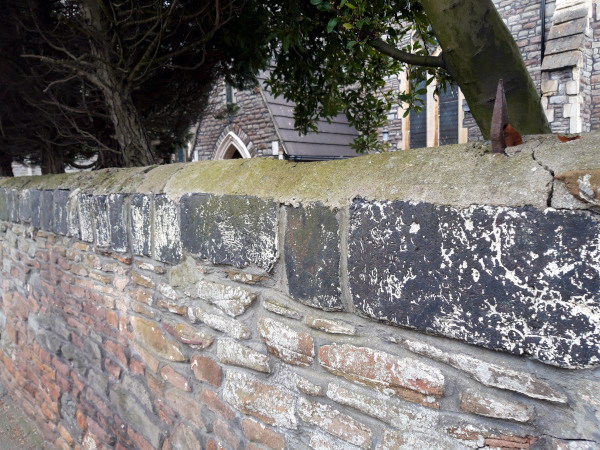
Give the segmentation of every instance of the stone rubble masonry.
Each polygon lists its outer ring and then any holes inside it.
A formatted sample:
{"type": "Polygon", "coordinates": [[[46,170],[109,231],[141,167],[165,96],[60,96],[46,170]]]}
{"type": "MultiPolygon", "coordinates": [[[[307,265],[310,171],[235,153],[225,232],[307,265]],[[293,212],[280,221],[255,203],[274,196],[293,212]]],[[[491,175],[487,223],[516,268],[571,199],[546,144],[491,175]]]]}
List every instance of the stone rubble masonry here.
{"type": "MultiPolygon", "coordinates": [[[[38,424],[45,440],[61,449],[337,449],[374,449],[543,448],[597,448],[600,412],[598,309],[598,219],[593,174],[598,170],[600,135],[590,134],[565,145],[543,137],[527,140],[512,157],[487,155],[483,145],[391,153],[322,164],[294,164],[270,159],[197,164],[36,178],[0,180],[0,380],[23,409],[38,424]]],[[[544,87],[560,90],[560,80],[544,87]]]]}

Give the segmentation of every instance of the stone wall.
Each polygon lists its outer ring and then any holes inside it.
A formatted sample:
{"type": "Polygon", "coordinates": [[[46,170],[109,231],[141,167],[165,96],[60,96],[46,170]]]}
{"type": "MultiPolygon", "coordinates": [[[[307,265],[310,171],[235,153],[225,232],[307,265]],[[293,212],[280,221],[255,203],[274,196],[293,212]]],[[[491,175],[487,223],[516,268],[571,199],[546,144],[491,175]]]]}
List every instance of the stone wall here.
{"type": "Polygon", "coordinates": [[[49,444],[61,449],[470,449],[600,449],[600,221],[598,217],[600,133],[564,145],[551,137],[530,137],[509,156],[493,155],[480,143],[364,156],[343,161],[302,164],[263,158],[0,180],[0,234],[2,254],[0,376],[24,410],[39,423],[49,444]]]}
{"type": "Polygon", "coordinates": [[[236,113],[230,116],[226,112],[226,101],[225,82],[221,81],[215,88],[211,98],[211,108],[200,123],[196,133],[194,150],[197,154],[198,160],[207,160],[214,159],[214,156],[220,145],[231,131],[241,139],[252,157],[272,156],[271,142],[279,140],[274,124],[260,90],[258,87],[245,91],[234,90],[235,105],[239,108],[236,113]]]}

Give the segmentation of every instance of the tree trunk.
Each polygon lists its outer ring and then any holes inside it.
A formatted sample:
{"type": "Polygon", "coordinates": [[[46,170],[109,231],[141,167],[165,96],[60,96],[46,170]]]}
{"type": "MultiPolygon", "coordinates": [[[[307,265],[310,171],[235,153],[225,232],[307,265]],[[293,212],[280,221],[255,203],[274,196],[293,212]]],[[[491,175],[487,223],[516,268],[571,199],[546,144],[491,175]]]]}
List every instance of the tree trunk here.
{"type": "Polygon", "coordinates": [[[96,56],[94,83],[102,90],[111,120],[114,126],[116,140],[118,141],[125,167],[147,166],[154,163],[150,142],[138,111],[133,103],[130,87],[127,82],[128,72],[119,66],[120,62],[111,63],[111,57],[121,53],[113,47],[122,44],[110,38],[111,34],[107,30],[112,26],[110,20],[106,17],[97,0],[83,0],[81,4],[82,11],[95,35],[90,41],[92,54],[96,56]]]}
{"type": "Polygon", "coordinates": [[[13,160],[12,155],[4,150],[0,150],[0,177],[14,177],[12,166],[12,162],[13,160]]]}
{"type": "Polygon", "coordinates": [[[119,144],[124,164],[125,167],[148,166],[154,164],[154,158],[151,149],[150,142],[146,133],[139,114],[132,101],[131,95],[126,88],[119,88],[119,83],[109,76],[103,81],[106,85],[110,82],[112,89],[103,89],[106,101],[115,130],[115,137],[119,144]]]}
{"type": "Polygon", "coordinates": [[[552,133],[542,106],[539,95],[528,72],[514,38],[498,13],[491,0],[421,0],[422,4],[442,49],[444,58],[451,73],[465,96],[471,111],[485,139],[489,139],[494,102],[499,79],[503,79],[508,109],[510,124],[522,134],[541,134],[552,133]]]}
{"type": "Polygon", "coordinates": [[[41,171],[43,175],[50,174],[56,174],[65,173],[65,165],[63,155],[60,149],[56,147],[49,143],[47,143],[44,150],[41,154],[41,171]]]}

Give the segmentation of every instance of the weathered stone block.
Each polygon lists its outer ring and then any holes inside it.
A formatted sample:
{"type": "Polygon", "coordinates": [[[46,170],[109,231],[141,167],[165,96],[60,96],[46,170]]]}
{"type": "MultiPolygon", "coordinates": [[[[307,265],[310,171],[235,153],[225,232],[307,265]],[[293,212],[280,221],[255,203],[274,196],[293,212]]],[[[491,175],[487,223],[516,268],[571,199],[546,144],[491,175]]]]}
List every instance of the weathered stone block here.
{"type": "Polygon", "coordinates": [[[42,228],[45,231],[53,231],[54,209],[54,195],[53,191],[45,190],[41,192],[41,204],[42,228]]]}
{"type": "Polygon", "coordinates": [[[79,220],[78,199],[78,195],[70,192],[69,198],[67,204],[67,235],[77,238],[80,238],[79,220]]]}
{"type": "Polygon", "coordinates": [[[174,202],[164,195],[157,195],[154,199],[154,247],[153,256],[156,260],[173,264],[177,264],[180,262],[182,255],[181,241],[177,207],[174,202]]]}
{"type": "Polygon", "coordinates": [[[357,347],[350,345],[326,345],[319,348],[319,360],[322,367],[335,374],[357,383],[372,387],[381,391],[393,391],[403,399],[426,406],[434,408],[440,407],[437,401],[444,393],[444,376],[438,369],[424,364],[417,360],[406,358],[401,358],[384,352],[364,347],[357,347]]]}
{"type": "Polygon", "coordinates": [[[105,195],[100,195],[92,197],[92,212],[94,221],[95,229],[96,245],[100,247],[108,247],[110,244],[110,225],[108,211],[108,197],[105,195]]]}
{"type": "Polygon", "coordinates": [[[242,427],[245,435],[251,442],[255,442],[264,445],[269,448],[275,450],[284,450],[285,446],[285,440],[283,436],[269,429],[263,424],[251,419],[246,419],[242,421],[242,427]]]}
{"type": "Polygon", "coordinates": [[[133,327],[136,340],[147,348],[155,353],[159,356],[170,361],[187,361],[187,359],[182,353],[177,342],[172,341],[166,338],[160,328],[156,323],[137,317],[132,317],[130,321],[133,327]]]}
{"type": "Polygon", "coordinates": [[[584,50],[584,44],[585,34],[578,34],[558,39],[550,40],[546,48],[546,55],[556,54],[558,53],[575,50],[584,50]]]}
{"type": "Polygon", "coordinates": [[[136,194],[131,197],[131,218],[132,246],[134,254],[140,256],[151,256],[151,202],[150,197],[140,194],[136,194]]]}
{"type": "Polygon", "coordinates": [[[552,26],[548,35],[548,43],[552,40],[574,35],[584,33],[588,27],[588,21],[586,16],[581,18],[577,19],[552,26]]]}
{"type": "Polygon", "coordinates": [[[464,354],[456,353],[447,353],[430,345],[414,341],[404,341],[404,346],[413,352],[448,364],[463,371],[476,380],[487,386],[514,391],[532,398],[540,399],[558,403],[567,403],[567,397],[561,392],[553,388],[548,384],[525,372],[520,372],[495,364],[488,363],[464,354]]]}
{"type": "Polygon", "coordinates": [[[247,326],[242,322],[220,315],[207,313],[200,308],[194,308],[190,307],[188,310],[188,316],[192,322],[198,320],[204,323],[208,326],[214,329],[222,332],[237,339],[249,339],[249,332],[247,326]]]}
{"type": "Polygon", "coordinates": [[[212,345],[214,339],[212,335],[196,329],[194,327],[184,324],[165,320],[163,323],[163,328],[170,334],[175,337],[178,341],[191,346],[194,348],[206,349],[212,345]]]}
{"type": "Polygon", "coordinates": [[[79,221],[81,234],[81,240],[92,243],[94,240],[93,221],[92,216],[92,196],[84,194],[78,194],[79,217],[79,221]]]}
{"type": "Polygon", "coordinates": [[[111,388],[110,397],[111,402],[117,409],[119,415],[125,423],[129,424],[138,432],[147,439],[155,448],[159,447],[162,433],[165,431],[165,425],[141,406],[140,404],[131,397],[129,391],[119,386],[111,388]]]}
{"type": "Polygon", "coordinates": [[[328,319],[321,318],[312,316],[306,316],[304,322],[308,327],[328,333],[335,334],[356,335],[356,328],[352,325],[340,321],[328,319]]]}
{"type": "Polygon", "coordinates": [[[334,212],[319,204],[314,204],[307,207],[291,208],[287,209],[287,218],[284,247],[285,251],[285,264],[290,296],[308,305],[326,310],[339,310],[343,309],[339,279],[340,252],[339,245],[339,226],[334,212]]]}
{"type": "Polygon", "coordinates": [[[312,364],[314,360],[314,345],[312,337],[309,334],[297,331],[279,322],[269,318],[261,318],[258,323],[258,333],[265,343],[269,351],[276,356],[289,364],[301,366],[308,366],[312,364]]]}
{"type": "Polygon", "coordinates": [[[274,300],[265,299],[263,302],[263,307],[267,310],[279,315],[281,315],[289,318],[298,320],[302,318],[302,315],[296,310],[288,307],[282,303],[274,300]]]}
{"type": "Polygon", "coordinates": [[[236,372],[228,372],[223,391],[223,399],[232,406],[245,414],[256,417],[265,423],[270,425],[293,429],[297,429],[297,420],[295,414],[295,399],[278,388],[264,384],[245,374],[236,372]]]}
{"type": "Polygon", "coordinates": [[[8,221],[9,219],[9,202],[8,198],[7,191],[5,188],[0,188],[0,220],[4,221],[8,221]]]}
{"type": "Polygon", "coordinates": [[[20,192],[14,189],[9,191],[9,217],[10,221],[15,223],[19,222],[20,202],[20,192]]]}
{"type": "Polygon", "coordinates": [[[110,230],[111,249],[116,252],[124,252],[128,251],[128,233],[127,231],[128,227],[125,204],[127,196],[123,194],[112,194],[108,196],[108,210],[110,230]]]}
{"type": "Polygon", "coordinates": [[[179,450],[198,449],[203,448],[202,445],[196,436],[195,436],[193,428],[188,426],[181,422],[176,429],[173,434],[169,439],[170,448],[174,450],[179,450]]]}
{"type": "Polygon", "coordinates": [[[202,405],[191,396],[175,389],[173,389],[166,392],[165,397],[169,406],[175,410],[180,415],[188,420],[193,425],[200,430],[207,431],[207,427],[203,418],[202,409],[202,405]]]}
{"type": "MultiPolygon", "coordinates": [[[[41,190],[30,190],[31,196],[31,225],[38,230],[41,226],[41,190]]],[[[1,200],[1,194],[0,197],[1,200]]]]}
{"type": "Polygon", "coordinates": [[[68,229],[67,218],[68,214],[67,205],[70,191],[66,190],[58,190],[54,192],[54,215],[53,219],[54,227],[54,233],[61,235],[67,235],[68,229]]]}
{"type": "Polygon", "coordinates": [[[192,253],[213,263],[245,267],[251,264],[255,264],[269,272],[273,266],[277,255],[277,207],[275,203],[251,197],[229,196],[218,196],[202,194],[186,194],[181,199],[182,242],[185,248],[192,253]]]}
{"type": "Polygon", "coordinates": [[[21,192],[20,199],[20,208],[19,215],[21,223],[29,223],[31,220],[31,195],[30,190],[26,189],[21,192]]]}
{"type": "Polygon", "coordinates": [[[545,56],[542,66],[542,70],[547,71],[556,70],[567,67],[577,67],[581,66],[582,62],[582,52],[577,50],[571,51],[555,54],[545,56]]]}
{"type": "Polygon", "coordinates": [[[368,427],[349,416],[344,414],[328,405],[310,401],[300,397],[298,405],[298,415],[303,421],[321,428],[331,434],[343,440],[362,448],[371,449],[371,431],[368,427]]]}
{"type": "Polygon", "coordinates": [[[378,419],[403,431],[423,431],[425,432],[439,428],[439,412],[435,410],[416,410],[414,407],[410,408],[408,404],[402,404],[393,402],[390,398],[369,396],[355,390],[350,390],[333,383],[329,383],[326,396],[341,405],[347,406],[355,409],[365,414],[378,419]]]}
{"type": "Polygon", "coordinates": [[[217,306],[227,314],[233,317],[243,314],[246,310],[256,299],[257,295],[246,289],[237,286],[223,285],[225,284],[203,281],[199,281],[191,293],[193,297],[200,298],[209,302],[217,306]]]}
{"type": "Polygon", "coordinates": [[[521,355],[526,354],[544,362],[565,367],[586,367],[600,363],[599,332],[587,309],[598,309],[597,294],[600,290],[600,259],[596,243],[600,220],[593,213],[583,212],[476,206],[460,210],[426,203],[356,201],[352,207],[348,264],[351,294],[357,310],[370,317],[419,330],[443,335],[486,347],[521,355]]]}
{"type": "Polygon", "coordinates": [[[474,390],[470,390],[460,395],[460,408],[464,411],[488,417],[509,420],[513,420],[519,422],[529,422],[533,420],[533,416],[525,405],[500,399],[492,396],[482,394],[474,390]]]}
{"type": "Polygon", "coordinates": [[[217,348],[217,356],[221,363],[245,367],[259,372],[270,373],[269,358],[268,356],[240,344],[236,341],[232,339],[223,339],[219,341],[217,348]]]}

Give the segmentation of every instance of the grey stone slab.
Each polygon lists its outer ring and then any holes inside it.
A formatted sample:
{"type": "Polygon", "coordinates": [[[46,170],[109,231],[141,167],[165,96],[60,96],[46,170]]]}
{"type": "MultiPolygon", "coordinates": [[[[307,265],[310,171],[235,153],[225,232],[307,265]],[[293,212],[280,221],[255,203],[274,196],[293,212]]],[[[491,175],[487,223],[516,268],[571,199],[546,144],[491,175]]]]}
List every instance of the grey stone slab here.
{"type": "Polygon", "coordinates": [[[108,213],[108,196],[104,195],[99,195],[92,198],[92,208],[95,231],[96,245],[102,247],[108,247],[110,244],[110,229],[108,213]]]}
{"type": "Polygon", "coordinates": [[[85,194],[79,194],[78,197],[79,219],[81,238],[83,241],[92,243],[94,240],[93,224],[92,215],[92,196],[85,194]]]}
{"type": "Polygon", "coordinates": [[[181,234],[179,225],[178,210],[176,204],[165,195],[156,195],[154,199],[154,259],[172,264],[178,264],[181,260],[182,253],[181,234]]]}
{"type": "Polygon", "coordinates": [[[67,235],[77,238],[80,238],[79,218],[78,201],[78,195],[70,191],[69,198],[67,204],[67,235]]]}
{"type": "Polygon", "coordinates": [[[20,198],[20,192],[14,189],[10,190],[8,195],[9,201],[9,220],[16,223],[19,222],[20,198]]]}
{"type": "Polygon", "coordinates": [[[479,206],[462,209],[411,202],[375,202],[355,201],[351,208],[348,266],[350,287],[356,309],[367,316],[402,326],[458,339],[484,347],[532,357],[545,363],[570,368],[600,365],[600,330],[595,318],[600,311],[600,250],[597,245],[600,219],[590,211],[565,211],[479,206]]]}
{"type": "Polygon", "coordinates": [[[546,48],[545,55],[555,54],[575,50],[584,50],[584,44],[585,34],[578,34],[576,35],[570,36],[563,38],[549,41],[546,48]]]}
{"type": "Polygon", "coordinates": [[[290,296],[308,305],[326,310],[343,310],[339,277],[340,263],[339,226],[334,212],[320,204],[314,204],[306,207],[288,208],[284,242],[285,260],[285,269],[287,277],[290,296]]]}
{"type": "Polygon", "coordinates": [[[36,189],[37,190],[31,190],[31,225],[38,230],[41,226],[41,191],[36,189]]]}
{"type": "Polygon", "coordinates": [[[5,221],[9,220],[9,208],[7,190],[4,188],[0,188],[0,220],[5,221]]]}
{"type": "Polygon", "coordinates": [[[559,24],[583,18],[587,18],[591,11],[588,5],[582,5],[582,6],[574,8],[573,7],[557,11],[555,13],[552,17],[553,24],[559,24]]]}
{"type": "Polygon", "coordinates": [[[151,197],[141,194],[136,194],[131,196],[131,219],[132,247],[134,255],[143,256],[151,256],[151,197]]]}
{"type": "Polygon", "coordinates": [[[42,229],[45,231],[53,231],[54,213],[54,192],[49,190],[41,191],[41,205],[42,229]]]}
{"type": "Polygon", "coordinates": [[[569,51],[564,53],[553,54],[545,56],[543,62],[542,66],[542,70],[547,71],[556,70],[568,67],[576,67],[581,66],[582,62],[582,51],[569,51]]]}
{"type": "Polygon", "coordinates": [[[552,26],[548,35],[548,41],[555,39],[563,38],[567,36],[583,33],[585,32],[588,26],[588,21],[587,17],[578,19],[552,26]]]}
{"type": "Polygon", "coordinates": [[[123,194],[111,194],[108,198],[108,205],[111,241],[111,249],[117,252],[124,252],[128,251],[128,228],[125,203],[127,196],[123,194]]]}
{"type": "Polygon", "coordinates": [[[31,195],[30,191],[26,189],[21,192],[20,201],[20,208],[19,215],[21,223],[29,223],[31,220],[32,211],[31,204],[31,195]]]}
{"type": "Polygon", "coordinates": [[[54,216],[53,220],[54,224],[54,233],[61,235],[67,235],[68,230],[67,221],[68,212],[67,207],[69,196],[70,191],[66,190],[58,190],[54,192],[54,216]]]}
{"type": "Polygon", "coordinates": [[[276,203],[256,198],[230,195],[221,196],[205,194],[188,194],[181,198],[182,243],[185,249],[196,255],[213,263],[245,267],[251,264],[255,264],[265,270],[270,271],[275,263],[277,255],[277,207],[276,203]]]}

